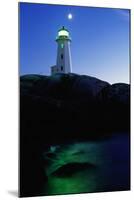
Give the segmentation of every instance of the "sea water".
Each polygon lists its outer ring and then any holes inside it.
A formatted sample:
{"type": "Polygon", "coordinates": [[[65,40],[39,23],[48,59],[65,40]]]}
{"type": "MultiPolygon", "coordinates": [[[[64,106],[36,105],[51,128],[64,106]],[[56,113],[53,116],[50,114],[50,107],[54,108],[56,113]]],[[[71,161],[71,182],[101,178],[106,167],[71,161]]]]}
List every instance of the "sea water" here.
{"type": "Polygon", "coordinates": [[[76,142],[65,144],[58,145],[57,150],[55,146],[54,156],[50,158],[49,164],[45,170],[48,177],[47,183],[44,189],[44,195],[63,194],[81,193],[90,192],[118,191],[123,190],[129,190],[130,186],[130,149],[129,134],[114,134],[113,136],[105,139],[88,141],[76,142]]]}

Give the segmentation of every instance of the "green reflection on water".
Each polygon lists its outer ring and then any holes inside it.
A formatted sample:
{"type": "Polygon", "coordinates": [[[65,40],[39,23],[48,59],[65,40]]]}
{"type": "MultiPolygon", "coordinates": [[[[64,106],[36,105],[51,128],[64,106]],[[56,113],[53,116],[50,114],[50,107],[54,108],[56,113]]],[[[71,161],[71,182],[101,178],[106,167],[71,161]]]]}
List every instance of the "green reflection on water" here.
{"type": "Polygon", "coordinates": [[[48,182],[48,191],[47,189],[48,194],[63,194],[74,193],[91,192],[95,191],[97,186],[96,178],[93,173],[88,171],[88,170],[84,170],[86,171],[78,173],[77,174],[71,177],[62,178],[51,176],[49,177],[48,182]]]}
{"type": "Polygon", "coordinates": [[[45,187],[44,192],[47,195],[62,194],[66,194],[77,193],[106,191],[123,190],[129,189],[129,138],[126,134],[122,136],[116,137],[116,136],[110,139],[93,142],[94,141],[86,142],[81,142],[68,145],[61,145],[58,151],[55,152],[55,156],[51,160],[46,170],[45,171],[48,177],[47,187],[45,187]],[[65,176],[61,176],[53,174],[59,169],[62,168],[70,163],[77,163],[78,166],[80,162],[81,163],[88,163],[93,165],[93,167],[88,166],[80,170],[75,170],[71,173],[66,175],[66,170],[65,172],[65,176]]]}
{"type": "Polygon", "coordinates": [[[86,142],[82,143],[77,143],[70,145],[66,145],[61,148],[61,151],[58,151],[55,158],[51,160],[51,162],[47,169],[48,179],[47,190],[47,194],[58,194],[77,193],[88,192],[92,192],[96,191],[96,188],[98,188],[98,168],[95,167],[91,168],[90,167],[81,171],[75,172],[70,176],[62,177],[60,177],[52,175],[52,173],[61,167],[64,166],[69,163],[82,163],[86,162],[90,164],[94,164],[95,166],[102,162],[101,157],[102,151],[100,147],[101,146],[96,145],[96,143],[89,142],[86,142]]]}

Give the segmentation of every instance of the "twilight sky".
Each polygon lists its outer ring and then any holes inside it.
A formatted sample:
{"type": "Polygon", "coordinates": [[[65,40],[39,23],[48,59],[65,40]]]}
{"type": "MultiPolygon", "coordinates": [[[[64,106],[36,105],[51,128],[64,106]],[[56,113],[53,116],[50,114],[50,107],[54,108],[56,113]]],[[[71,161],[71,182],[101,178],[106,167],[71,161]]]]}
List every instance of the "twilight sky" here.
{"type": "Polygon", "coordinates": [[[72,39],[71,48],[72,59],[73,73],[84,74],[91,76],[93,76],[111,83],[122,82],[129,83],[129,71],[130,67],[129,54],[129,10],[125,9],[100,8],[73,6],[68,6],[27,3],[19,3],[20,11],[20,75],[27,74],[39,74],[50,75],[50,66],[51,66],[56,64],[57,46],[55,40],[58,29],[64,25],[69,31],[72,39]],[[72,14],[73,18],[69,20],[67,16],[70,12],[72,14]]]}

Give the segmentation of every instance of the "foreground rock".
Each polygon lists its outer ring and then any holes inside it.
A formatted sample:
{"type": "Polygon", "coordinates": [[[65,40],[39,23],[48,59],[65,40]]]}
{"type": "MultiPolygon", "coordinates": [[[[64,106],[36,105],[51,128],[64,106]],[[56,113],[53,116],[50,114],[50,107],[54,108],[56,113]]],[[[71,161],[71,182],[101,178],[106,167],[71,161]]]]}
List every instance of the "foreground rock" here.
{"type": "Polygon", "coordinates": [[[87,163],[82,162],[84,163],[81,163],[77,162],[79,163],[73,162],[75,163],[69,163],[59,168],[58,169],[58,170],[53,173],[54,176],[61,177],[69,177],[73,175],[75,173],[77,173],[87,169],[94,169],[95,167],[94,165],[86,162],[87,163]]]}
{"type": "Polygon", "coordinates": [[[32,75],[25,75],[20,78],[20,92],[21,98],[20,97],[21,114],[21,125],[22,129],[26,129],[22,134],[27,134],[38,135],[38,137],[43,135],[47,135],[54,139],[54,142],[58,134],[62,137],[76,137],[82,134],[82,136],[90,136],[96,132],[112,131],[117,130],[115,131],[121,130],[122,131],[129,130],[129,117],[130,113],[129,104],[130,101],[129,96],[129,92],[130,88],[128,84],[120,83],[115,84],[111,85],[108,83],[95,78],[83,75],[69,74],[58,74],[54,76],[32,75]]]}
{"type": "MultiPolygon", "coordinates": [[[[43,161],[42,153],[48,151],[48,146],[73,140],[97,139],[110,134],[116,131],[129,132],[130,124],[130,96],[129,92],[130,88],[129,84],[119,83],[111,85],[106,82],[93,77],[74,74],[58,74],[54,76],[32,75],[20,76],[20,152],[21,159],[20,164],[20,192],[21,196],[41,195],[44,187],[44,183],[47,183],[47,177],[44,171],[44,167],[48,165],[47,160],[43,161]]],[[[64,171],[68,171],[71,167],[72,171],[77,169],[78,170],[88,165],[73,165],[64,168],[57,171],[57,175],[64,175],[64,171]]]]}

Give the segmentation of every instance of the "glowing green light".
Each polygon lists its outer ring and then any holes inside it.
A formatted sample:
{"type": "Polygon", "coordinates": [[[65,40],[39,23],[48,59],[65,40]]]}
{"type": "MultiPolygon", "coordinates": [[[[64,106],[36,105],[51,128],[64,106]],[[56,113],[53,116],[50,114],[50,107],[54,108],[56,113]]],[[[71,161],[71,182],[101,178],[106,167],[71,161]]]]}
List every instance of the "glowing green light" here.
{"type": "Polygon", "coordinates": [[[62,44],[61,42],[61,48],[65,47],[64,46],[63,42],[62,44]]]}
{"type": "Polygon", "coordinates": [[[61,30],[58,32],[58,36],[65,36],[69,37],[69,32],[65,30],[61,30]]]}

